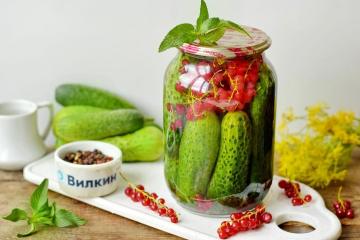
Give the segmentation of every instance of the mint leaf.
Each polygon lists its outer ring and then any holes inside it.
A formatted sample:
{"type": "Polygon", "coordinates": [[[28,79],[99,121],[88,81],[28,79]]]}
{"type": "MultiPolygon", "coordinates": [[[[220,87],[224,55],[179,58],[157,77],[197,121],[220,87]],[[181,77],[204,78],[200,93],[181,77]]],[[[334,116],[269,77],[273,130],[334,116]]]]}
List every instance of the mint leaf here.
{"type": "Polygon", "coordinates": [[[29,231],[23,234],[17,234],[17,238],[18,237],[20,238],[29,236],[33,234],[37,231],[35,226],[36,225],[32,223],[30,226],[30,227],[29,231]]]}
{"type": "Polygon", "coordinates": [[[203,45],[207,45],[211,46],[212,45],[216,45],[216,43],[224,34],[226,30],[225,28],[219,27],[200,37],[200,43],[203,45]]]}
{"type": "Polygon", "coordinates": [[[206,20],[201,24],[201,25],[199,30],[200,34],[204,34],[215,29],[219,27],[219,25],[221,22],[219,18],[210,18],[206,20]]]}
{"type": "Polygon", "coordinates": [[[33,193],[30,200],[32,210],[35,212],[39,210],[45,204],[47,204],[48,199],[47,195],[48,191],[48,179],[44,179],[42,182],[36,189],[33,193]]]}
{"type": "Polygon", "coordinates": [[[13,209],[11,213],[7,216],[3,217],[3,219],[8,220],[14,222],[16,222],[20,220],[24,220],[28,219],[27,213],[24,210],[16,208],[14,209],[13,209]]]}
{"type": "Polygon", "coordinates": [[[231,21],[225,20],[221,20],[221,26],[225,27],[225,28],[234,30],[244,34],[251,38],[250,34],[242,27],[239,25],[231,21]]]}
{"type": "Polygon", "coordinates": [[[173,47],[178,47],[182,45],[184,43],[190,43],[196,40],[197,36],[195,32],[194,26],[188,23],[184,23],[176,26],[169,32],[161,43],[159,47],[159,52],[161,52],[173,47]]]}
{"type": "Polygon", "coordinates": [[[85,224],[86,222],[85,220],[79,217],[73,213],[69,211],[64,209],[59,209],[61,210],[56,211],[54,220],[54,224],[58,227],[64,228],[62,227],[80,226],[85,224]]]}
{"type": "Polygon", "coordinates": [[[199,32],[199,30],[203,22],[209,18],[209,15],[207,6],[204,0],[201,0],[200,13],[198,18],[197,19],[197,23],[196,28],[199,32]]]}

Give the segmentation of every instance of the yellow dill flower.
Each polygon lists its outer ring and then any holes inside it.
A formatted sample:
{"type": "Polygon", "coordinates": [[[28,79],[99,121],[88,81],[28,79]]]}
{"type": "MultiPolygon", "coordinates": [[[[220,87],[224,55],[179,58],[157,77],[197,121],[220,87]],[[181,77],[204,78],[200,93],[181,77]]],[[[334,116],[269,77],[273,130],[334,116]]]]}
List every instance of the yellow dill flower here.
{"type": "Polygon", "coordinates": [[[307,117],[295,115],[292,108],[283,114],[279,130],[280,140],[276,142],[276,151],[279,158],[279,173],[291,179],[301,181],[315,187],[325,187],[333,181],[345,179],[347,166],[351,158],[351,153],[354,145],[360,145],[360,125],[353,112],[339,111],[331,115],[327,112],[328,108],[326,104],[320,103],[306,108],[307,117]],[[303,130],[298,132],[290,132],[289,124],[300,120],[303,122],[303,130]]]}

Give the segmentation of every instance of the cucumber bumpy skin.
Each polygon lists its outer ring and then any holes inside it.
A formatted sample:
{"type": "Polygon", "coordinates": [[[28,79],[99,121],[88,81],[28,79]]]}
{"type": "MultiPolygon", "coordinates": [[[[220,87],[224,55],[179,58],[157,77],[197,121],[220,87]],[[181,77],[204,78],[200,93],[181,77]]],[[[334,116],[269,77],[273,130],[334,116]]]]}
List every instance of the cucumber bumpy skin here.
{"type": "Polygon", "coordinates": [[[176,195],[182,200],[188,202],[197,194],[204,196],[206,195],[207,189],[216,161],[219,148],[220,134],[220,122],[216,114],[212,112],[207,112],[203,118],[193,121],[188,121],[185,126],[180,145],[179,152],[179,160],[176,195]]]}
{"type": "Polygon", "coordinates": [[[167,183],[172,190],[175,191],[176,181],[177,175],[178,159],[180,139],[182,134],[182,128],[175,131],[170,129],[170,123],[176,120],[175,113],[169,112],[167,108],[167,104],[173,104],[171,105],[182,104],[186,103],[185,98],[182,94],[177,91],[175,87],[180,75],[179,70],[183,56],[180,52],[177,57],[173,59],[166,71],[165,78],[166,81],[163,92],[163,120],[165,149],[164,154],[164,172],[167,183]]]}
{"type": "Polygon", "coordinates": [[[100,140],[104,142],[110,143],[118,147],[122,151],[123,155],[123,162],[144,161],[154,161],[159,160],[163,153],[163,132],[155,126],[147,126],[134,132],[126,135],[121,136],[117,136],[100,140]]]}
{"type": "Polygon", "coordinates": [[[122,108],[127,109],[134,109],[135,107],[130,103],[126,100],[119,96],[111,92],[98,88],[80,84],[62,84],[56,88],[55,95],[56,101],[60,104],[64,106],[79,105],[84,105],[97,107],[109,109],[118,109],[122,108]]]}
{"type": "Polygon", "coordinates": [[[272,164],[273,160],[274,136],[274,125],[275,121],[274,117],[275,105],[275,83],[271,75],[269,68],[264,64],[261,67],[259,79],[257,86],[257,94],[250,106],[250,116],[252,124],[253,138],[253,145],[251,165],[251,182],[259,183],[263,183],[272,178],[273,172],[272,164]]]}
{"type": "Polygon", "coordinates": [[[248,177],[249,161],[251,153],[251,124],[246,112],[228,112],[224,117],[221,124],[221,140],[218,158],[215,169],[208,188],[207,195],[208,199],[215,199],[225,197],[234,194],[241,193],[246,187],[248,183],[248,177]]]}
{"type": "Polygon", "coordinates": [[[62,118],[56,122],[54,122],[54,132],[57,137],[67,142],[79,140],[96,140],[117,135],[121,135],[135,131],[143,127],[144,123],[144,119],[142,115],[139,111],[131,109],[120,109],[116,110],[110,110],[99,112],[90,112],[70,115],[62,118]]]}

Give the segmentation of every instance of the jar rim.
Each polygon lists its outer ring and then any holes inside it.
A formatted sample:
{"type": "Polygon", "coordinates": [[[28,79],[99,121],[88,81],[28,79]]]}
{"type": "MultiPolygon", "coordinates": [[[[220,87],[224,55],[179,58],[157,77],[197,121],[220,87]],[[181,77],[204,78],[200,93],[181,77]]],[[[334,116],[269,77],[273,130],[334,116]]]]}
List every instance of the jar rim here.
{"type": "Polygon", "coordinates": [[[253,27],[245,26],[241,26],[249,33],[250,37],[244,34],[234,30],[226,30],[226,31],[222,38],[218,41],[216,46],[204,46],[200,45],[198,41],[191,43],[186,43],[179,47],[180,51],[194,55],[209,57],[232,58],[258,54],[261,53],[270,47],[271,43],[271,39],[266,33],[259,29],[253,27]]]}

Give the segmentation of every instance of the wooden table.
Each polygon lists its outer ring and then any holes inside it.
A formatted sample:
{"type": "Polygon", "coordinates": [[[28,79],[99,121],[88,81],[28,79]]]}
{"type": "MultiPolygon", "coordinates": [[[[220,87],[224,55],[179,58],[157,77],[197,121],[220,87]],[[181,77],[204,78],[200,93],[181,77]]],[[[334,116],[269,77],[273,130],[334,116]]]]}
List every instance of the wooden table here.
{"type": "MultiPolygon", "coordinates": [[[[77,239],[86,240],[93,240],[102,239],[111,240],[126,239],[130,240],[135,239],[149,240],[158,239],[174,240],[180,238],[158,230],[101,210],[87,205],[78,201],[68,198],[53,192],[49,192],[49,197],[51,201],[56,201],[58,205],[66,209],[70,209],[82,217],[88,220],[87,225],[77,228],[58,229],[53,228],[42,231],[26,239],[53,240],[73,240],[77,239]]],[[[21,172],[10,172],[0,171],[0,215],[3,216],[9,213],[12,208],[18,207],[25,208],[27,205],[29,197],[35,188],[35,185],[27,182],[23,179],[21,172]]],[[[349,174],[345,181],[341,184],[343,187],[343,197],[351,200],[357,216],[352,220],[346,219],[342,221],[343,225],[343,232],[340,239],[360,239],[360,154],[359,151],[355,153],[349,169],[349,174]]],[[[16,239],[16,233],[25,231],[25,226],[23,222],[19,223],[12,223],[4,220],[0,220],[0,240],[16,239]]],[[[340,184],[334,184],[325,189],[319,191],[326,201],[327,206],[331,208],[331,205],[336,196],[340,184]]],[[[299,228],[291,224],[286,226],[287,229],[299,228]]],[[[300,225],[300,231],[307,231],[306,227],[300,225]]]]}

